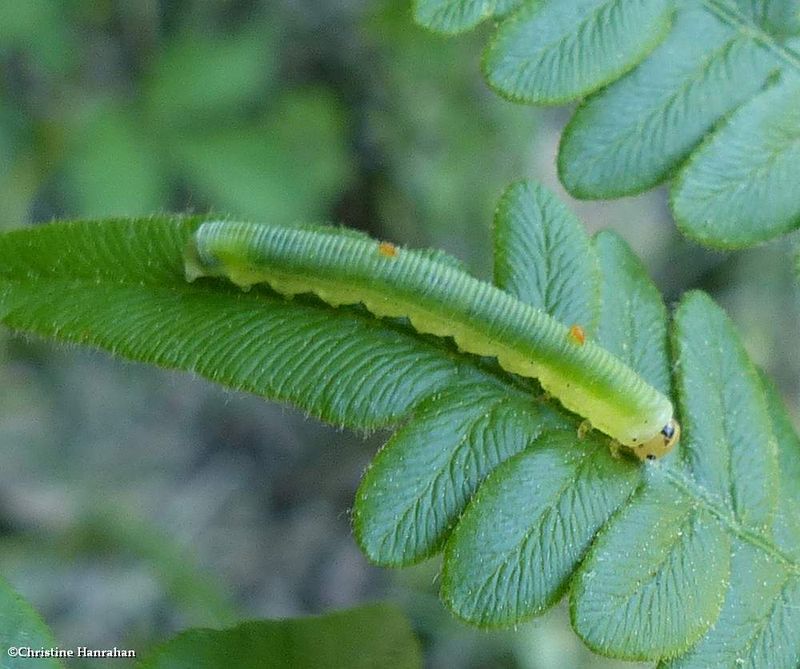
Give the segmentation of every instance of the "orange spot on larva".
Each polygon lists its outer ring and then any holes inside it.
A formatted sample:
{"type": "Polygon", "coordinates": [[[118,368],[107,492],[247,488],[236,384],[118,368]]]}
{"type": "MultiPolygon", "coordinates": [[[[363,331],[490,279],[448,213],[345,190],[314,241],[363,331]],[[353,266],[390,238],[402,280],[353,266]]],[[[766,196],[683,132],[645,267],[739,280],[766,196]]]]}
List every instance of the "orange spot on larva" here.
{"type": "Polygon", "coordinates": [[[574,342],[579,345],[583,345],[586,340],[586,336],[585,332],[581,326],[575,324],[570,327],[569,332],[569,338],[574,342]]]}
{"type": "Polygon", "coordinates": [[[380,242],[378,249],[380,255],[389,258],[397,257],[398,251],[397,247],[393,244],[389,242],[380,242]]]}

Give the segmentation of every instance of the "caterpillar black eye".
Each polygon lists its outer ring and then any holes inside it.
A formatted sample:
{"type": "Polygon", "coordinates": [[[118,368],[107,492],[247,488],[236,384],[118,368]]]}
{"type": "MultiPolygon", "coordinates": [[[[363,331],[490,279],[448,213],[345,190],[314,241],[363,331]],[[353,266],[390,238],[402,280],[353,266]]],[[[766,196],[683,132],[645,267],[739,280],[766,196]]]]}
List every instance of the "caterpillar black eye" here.
{"type": "Polygon", "coordinates": [[[652,438],[634,447],[634,452],[640,459],[654,460],[664,456],[673,448],[680,438],[680,426],[676,420],[670,418],[670,421],[652,438]]]}
{"type": "Polygon", "coordinates": [[[661,432],[666,441],[665,446],[667,451],[668,450],[672,449],[679,440],[681,435],[681,431],[679,423],[673,418],[662,430],[661,432]]]}

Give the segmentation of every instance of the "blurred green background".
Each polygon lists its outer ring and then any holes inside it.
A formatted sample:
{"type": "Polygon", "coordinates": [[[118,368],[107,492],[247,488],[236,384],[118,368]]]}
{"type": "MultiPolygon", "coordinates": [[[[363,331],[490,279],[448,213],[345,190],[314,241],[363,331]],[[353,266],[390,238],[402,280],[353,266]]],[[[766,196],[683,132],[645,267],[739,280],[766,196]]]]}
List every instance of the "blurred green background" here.
{"type": "MultiPolygon", "coordinates": [[[[321,220],[340,222],[410,246],[438,246],[457,254],[480,276],[490,276],[490,224],[495,203],[504,186],[516,178],[533,177],[560,191],[553,168],[557,142],[569,110],[537,110],[504,102],[490,93],[478,74],[479,55],[489,30],[447,41],[413,26],[407,2],[354,0],[148,0],[134,3],[111,0],[0,0],[0,227],[5,229],[66,217],[141,215],[162,211],[217,212],[247,219],[282,222],[321,220]]],[[[106,356],[1,334],[0,385],[0,570],[51,624],[61,645],[147,647],[188,626],[221,626],[241,618],[304,615],[376,599],[395,600],[410,614],[425,647],[428,667],[531,669],[634,666],[593,657],[569,630],[564,607],[513,631],[483,633],[454,622],[437,601],[437,561],[400,572],[368,566],[350,535],[348,512],[361,472],[386,435],[367,438],[326,428],[294,411],[181,375],[110,360],[106,356]]],[[[707,252],[680,239],[669,217],[664,191],[610,203],[570,203],[592,230],[615,227],[642,257],[671,303],[688,287],[706,288],[730,310],[757,362],[773,374],[795,413],[798,406],[798,302],[786,240],[736,255],[707,252]]]]}

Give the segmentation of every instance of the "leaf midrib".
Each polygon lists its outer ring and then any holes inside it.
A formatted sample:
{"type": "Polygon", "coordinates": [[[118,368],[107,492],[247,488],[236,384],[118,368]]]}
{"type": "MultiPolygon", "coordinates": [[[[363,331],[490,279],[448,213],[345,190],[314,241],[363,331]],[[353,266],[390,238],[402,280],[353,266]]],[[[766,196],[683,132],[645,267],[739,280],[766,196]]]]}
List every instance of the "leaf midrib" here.
{"type": "MultiPolygon", "coordinates": [[[[581,166],[585,172],[591,171],[600,163],[608,158],[607,153],[614,151],[629,143],[631,137],[636,135],[647,137],[645,130],[661,117],[667,109],[686,94],[690,89],[707,75],[711,65],[711,60],[706,60],[692,70],[689,76],[683,81],[677,89],[671,89],[669,95],[661,100],[660,104],[650,109],[647,114],[640,118],[630,132],[616,135],[611,141],[602,144],[603,151],[597,152],[587,158],[583,158],[581,166]]],[[[733,36],[719,47],[706,54],[713,59],[726,55],[739,41],[743,41],[747,36],[740,33],[733,36]]],[[[672,161],[671,165],[663,169],[661,173],[667,173],[682,159],[678,157],[672,161]]]]}
{"type": "MultiPolygon", "coordinates": [[[[94,292],[99,285],[109,289],[136,290],[155,294],[190,297],[197,296],[217,297],[224,291],[240,299],[256,302],[262,302],[262,293],[290,304],[294,302],[306,308],[316,308],[324,312],[346,312],[376,328],[388,330],[416,339],[426,347],[435,348],[439,354],[459,365],[468,365],[477,372],[488,376],[487,381],[491,381],[528,399],[542,401],[565,412],[559,403],[536,395],[532,390],[529,380],[502,369],[496,361],[460,351],[454,348],[450,338],[443,338],[419,333],[412,327],[394,319],[378,318],[358,306],[346,305],[334,308],[313,295],[299,295],[289,299],[267,288],[247,292],[209,283],[189,283],[164,274],[164,281],[155,281],[150,277],[115,276],[105,273],[89,274],[74,276],[40,274],[21,278],[0,272],[0,302],[2,301],[3,285],[17,285],[35,290],[35,285],[64,286],[65,290],[94,292]]],[[[95,341],[73,340],[78,343],[111,352],[95,341]]],[[[52,336],[43,329],[25,327],[28,331],[47,337],[52,336]]],[[[5,320],[12,312],[0,313],[0,320],[5,320]]]]}
{"type": "Polygon", "coordinates": [[[708,492],[704,487],[673,466],[666,466],[661,469],[662,474],[677,488],[685,495],[692,499],[721,522],[727,531],[741,540],[759,548],[779,562],[790,572],[800,575],[800,563],[796,562],[785,552],[776,545],[773,539],[758,531],[747,527],[738,521],[730,510],[723,504],[715,503],[713,493],[708,492]]]}
{"type": "MultiPolygon", "coordinates": [[[[664,566],[672,560],[673,556],[672,551],[683,542],[683,527],[692,527],[697,523],[700,516],[697,508],[690,508],[686,512],[685,516],[678,525],[675,533],[670,537],[669,544],[661,555],[655,562],[649,563],[649,568],[645,577],[641,579],[642,582],[646,580],[648,584],[654,582],[661,573],[665,571],[664,566]]],[[[626,601],[630,600],[633,596],[643,592],[642,584],[637,582],[630,582],[628,588],[608,595],[615,600],[626,601]]],[[[643,484],[634,492],[626,503],[627,506],[637,495],[645,490],[647,486],[643,484]]]]}
{"type": "Polygon", "coordinates": [[[769,626],[772,621],[774,613],[779,604],[786,604],[785,599],[785,593],[788,586],[791,585],[794,575],[789,571],[784,578],[768,612],[757,623],[754,627],[746,643],[741,650],[741,655],[748,657],[752,655],[750,652],[753,646],[759,637],[769,626]]]}
{"type": "MultiPolygon", "coordinates": [[[[452,20],[454,14],[458,15],[458,10],[459,0],[449,0],[446,6],[442,7],[432,15],[434,21],[442,23],[447,20],[452,20]]],[[[495,9],[496,4],[496,0],[491,0],[488,2],[484,2],[481,10],[479,22],[491,17],[495,9]]],[[[420,4],[419,2],[414,4],[420,4]]]]}
{"type": "MultiPolygon", "coordinates": [[[[575,483],[570,479],[564,483],[552,497],[554,501],[545,505],[540,513],[518,541],[506,551],[501,560],[497,562],[489,575],[479,589],[476,598],[482,597],[485,590],[498,576],[501,570],[508,566],[514,556],[518,556],[531,537],[544,523],[544,519],[554,512],[564,495],[575,483]]],[[[583,472],[588,464],[592,462],[600,449],[606,448],[605,444],[600,444],[583,453],[575,470],[576,474],[575,478],[580,479],[583,472]]],[[[516,560],[517,565],[521,562],[516,560]]]]}
{"type": "Polygon", "coordinates": [[[800,74],[800,55],[778,43],[774,37],[760,27],[747,20],[738,9],[732,6],[725,0],[700,0],[703,6],[723,22],[738,32],[759,42],[765,46],[786,64],[793,68],[800,74]]]}
{"type": "MultiPolygon", "coordinates": [[[[480,414],[473,415],[467,422],[468,426],[448,458],[431,475],[424,488],[416,494],[414,500],[405,508],[400,517],[396,522],[396,526],[399,527],[406,523],[410,515],[419,513],[420,499],[428,495],[432,489],[450,467],[464,445],[470,443],[476,423],[485,415],[493,414],[502,405],[511,402],[516,396],[501,396],[491,400],[488,405],[484,405],[480,414]]],[[[392,539],[395,528],[389,528],[380,535],[381,548],[385,548],[386,544],[392,539]]],[[[393,540],[392,547],[396,546],[397,542],[393,540]]],[[[414,527],[420,523],[413,523],[414,527]]],[[[448,525],[452,525],[452,519],[448,525]]]]}
{"type": "MultiPolygon", "coordinates": [[[[538,54],[550,53],[555,50],[560,50],[563,45],[569,41],[578,41],[583,31],[589,27],[592,23],[596,22],[596,18],[610,7],[619,4],[619,0],[607,0],[596,7],[581,19],[572,32],[556,38],[540,47],[538,54]]],[[[521,64],[527,67],[541,63],[541,58],[534,58],[529,55],[509,59],[515,62],[521,64]]],[[[542,9],[538,7],[533,13],[534,16],[542,9]]]]}

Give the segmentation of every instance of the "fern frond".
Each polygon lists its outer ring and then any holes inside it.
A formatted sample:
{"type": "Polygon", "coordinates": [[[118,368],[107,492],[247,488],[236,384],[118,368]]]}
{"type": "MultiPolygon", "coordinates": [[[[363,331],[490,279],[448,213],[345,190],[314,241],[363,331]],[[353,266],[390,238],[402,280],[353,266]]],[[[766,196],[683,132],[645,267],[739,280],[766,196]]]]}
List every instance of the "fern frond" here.
{"type": "MultiPolygon", "coordinates": [[[[484,57],[484,72],[491,86],[506,97],[527,103],[556,104],[583,99],[563,133],[558,159],[560,178],[569,192],[580,199],[605,199],[634,195],[672,178],[672,207],[681,230],[692,239],[711,247],[738,248],[756,244],[800,227],[800,98],[800,8],[795,0],[624,0],[527,0],[501,21],[484,57]]],[[[417,17],[425,26],[431,23],[419,7],[434,4],[419,0],[417,17]]],[[[487,2],[471,23],[493,12],[492,3],[487,2]]],[[[447,3],[450,13],[464,10],[465,1],[447,3]]]]}

